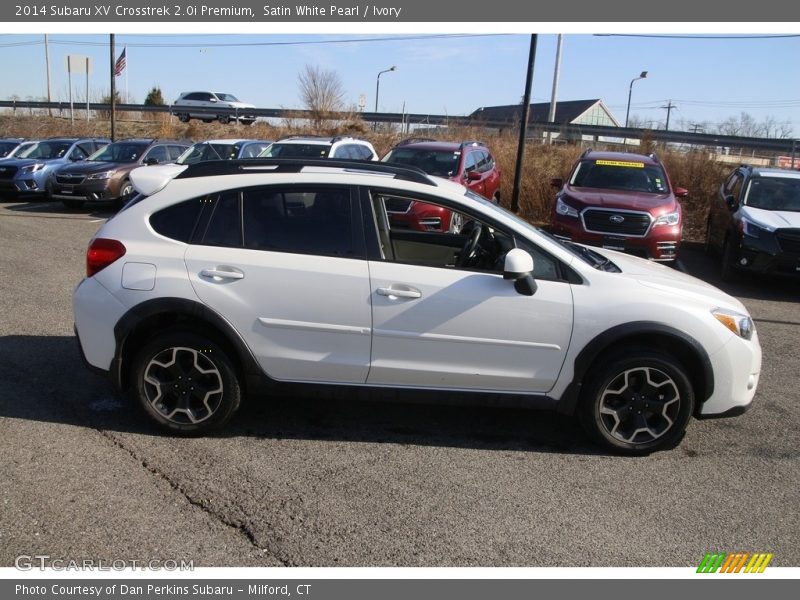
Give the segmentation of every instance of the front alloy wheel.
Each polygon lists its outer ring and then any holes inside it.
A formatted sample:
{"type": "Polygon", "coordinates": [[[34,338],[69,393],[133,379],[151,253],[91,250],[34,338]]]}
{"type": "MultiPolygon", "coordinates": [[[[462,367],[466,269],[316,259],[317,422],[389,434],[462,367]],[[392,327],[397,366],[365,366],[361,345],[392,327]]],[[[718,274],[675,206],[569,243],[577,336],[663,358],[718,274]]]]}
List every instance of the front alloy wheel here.
{"type": "Polygon", "coordinates": [[[190,332],[180,333],[176,332],[159,337],[142,349],[134,363],[135,391],[138,401],[148,415],[161,426],[173,431],[188,433],[199,433],[220,427],[230,419],[240,404],[241,391],[237,375],[225,351],[214,342],[190,332]]]}
{"type": "Polygon", "coordinates": [[[682,364],[670,355],[643,349],[616,355],[596,366],[589,375],[578,414],[584,427],[595,440],[616,451],[631,454],[642,454],[669,447],[681,440],[694,406],[694,392],[686,371],[682,364]]]}

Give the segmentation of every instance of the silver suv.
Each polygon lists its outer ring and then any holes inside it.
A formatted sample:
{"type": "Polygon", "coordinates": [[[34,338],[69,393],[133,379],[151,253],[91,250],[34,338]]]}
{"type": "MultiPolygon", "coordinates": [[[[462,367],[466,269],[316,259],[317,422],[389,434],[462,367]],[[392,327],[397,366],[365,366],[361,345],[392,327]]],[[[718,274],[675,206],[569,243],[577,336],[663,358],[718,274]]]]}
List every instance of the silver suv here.
{"type": "Polygon", "coordinates": [[[173,112],[181,122],[188,122],[193,118],[209,123],[216,119],[221,123],[228,123],[232,120],[237,120],[243,124],[250,125],[257,119],[251,110],[256,107],[252,104],[242,102],[232,94],[202,91],[182,92],[173,105],[173,112]]]}

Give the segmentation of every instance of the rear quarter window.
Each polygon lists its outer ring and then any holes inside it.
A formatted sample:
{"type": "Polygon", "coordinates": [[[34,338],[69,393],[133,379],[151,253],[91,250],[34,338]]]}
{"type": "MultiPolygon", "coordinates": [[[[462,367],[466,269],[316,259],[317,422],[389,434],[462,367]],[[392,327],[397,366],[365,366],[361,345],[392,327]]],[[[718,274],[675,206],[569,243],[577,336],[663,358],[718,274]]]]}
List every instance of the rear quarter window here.
{"type": "Polygon", "coordinates": [[[204,204],[204,199],[192,199],[168,207],[154,213],[149,217],[150,224],[154,231],[163,236],[180,242],[189,243],[192,237],[204,204]]]}

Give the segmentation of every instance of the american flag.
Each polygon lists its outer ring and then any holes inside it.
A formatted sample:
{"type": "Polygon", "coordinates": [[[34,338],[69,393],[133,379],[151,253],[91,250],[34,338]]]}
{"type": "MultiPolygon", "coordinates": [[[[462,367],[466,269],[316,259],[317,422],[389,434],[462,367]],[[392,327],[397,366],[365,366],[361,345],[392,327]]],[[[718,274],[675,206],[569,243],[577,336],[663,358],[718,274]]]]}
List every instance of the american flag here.
{"type": "Polygon", "coordinates": [[[126,67],[126,47],[125,47],[117,60],[115,64],[114,73],[115,76],[120,76],[126,67]]]}

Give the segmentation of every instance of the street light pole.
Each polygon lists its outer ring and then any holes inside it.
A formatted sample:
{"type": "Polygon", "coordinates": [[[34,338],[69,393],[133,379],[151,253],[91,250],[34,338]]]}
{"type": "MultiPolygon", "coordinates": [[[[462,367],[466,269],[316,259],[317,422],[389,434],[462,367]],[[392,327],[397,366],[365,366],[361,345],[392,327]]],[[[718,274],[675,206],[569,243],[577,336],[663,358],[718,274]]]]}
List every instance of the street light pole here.
{"type": "Polygon", "coordinates": [[[642,71],[639,77],[633,79],[630,83],[628,100],[626,114],[625,125],[626,129],[628,126],[631,101],[632,91],[632,87],[634,82],[640,79],[643,79],[647,77],[648,73],[647,71],[642,71]]]}
{"type": "MultiPolygon", "coordinates": [[[[379,91],[380,80],[380,76],[384,73],[396,71],[397,67],[395,64],[388,69],[380,71],[377,76],[376,81],[376,90],[375,109],[375,113],[379,112],[378,111],[379,91]]],[[[373,124],[373,130],[377,130],[377,120],[373,124]]]]}

